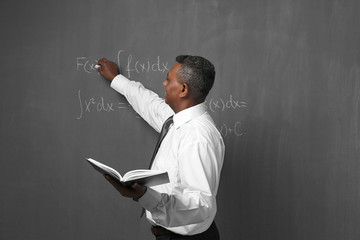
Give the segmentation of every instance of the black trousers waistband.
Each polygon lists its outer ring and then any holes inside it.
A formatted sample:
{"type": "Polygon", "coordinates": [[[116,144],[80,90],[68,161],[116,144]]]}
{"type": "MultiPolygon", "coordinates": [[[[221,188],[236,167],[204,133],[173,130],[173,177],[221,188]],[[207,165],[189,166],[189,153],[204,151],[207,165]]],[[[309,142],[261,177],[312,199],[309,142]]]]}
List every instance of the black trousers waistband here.
{"type": "Polygon", "coordinates": [[[183,235],[177,234],[166,229],[160,226],[153,226],[151,230],[155,237],[160,240],[173,239],[182,240],[180,239],[193,240],[218,240],[220,239],[218,230],[216,225],[214,221],[209,228],[205,231],[202,233],[197,234],[193,235],[183,235]]]}

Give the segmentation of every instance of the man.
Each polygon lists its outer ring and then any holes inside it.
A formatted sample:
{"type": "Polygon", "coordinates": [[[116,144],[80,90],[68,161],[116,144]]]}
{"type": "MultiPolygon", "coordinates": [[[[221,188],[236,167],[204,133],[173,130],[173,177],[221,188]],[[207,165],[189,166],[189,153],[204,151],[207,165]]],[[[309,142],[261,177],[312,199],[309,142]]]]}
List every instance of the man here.
{"type": "Polygon", "coordinates": [[[104,58],[98,62],[98,71],[105,78],[111,81],[111,87],[125,96],[136,112],[159,133],[165,121],[170,127],[166,135],[163,139],[153,161],[151,168],[168,172],[170,183],[156,186],[150,188],[136,183],[127,188],[118,183],[112,178],[106,175],[106,179],[125,197],[133,198],[145,209],[147,218],[152,225],[152,231],[157,239],[219,239],[219,234],[214,221],[217,209],[216,198],[224,156],[225,147],[221,136],[209,114],[206,112],[205,99],[213,85],[215,76],[214,66],[207,60],[199,56],[177,56],[177,62],[168,73],[166,79],[163,83],[165,90],[165,101],[153,92],[145,88],[141,83],[132,81],[119,74],[116,64],[104,58]]]}

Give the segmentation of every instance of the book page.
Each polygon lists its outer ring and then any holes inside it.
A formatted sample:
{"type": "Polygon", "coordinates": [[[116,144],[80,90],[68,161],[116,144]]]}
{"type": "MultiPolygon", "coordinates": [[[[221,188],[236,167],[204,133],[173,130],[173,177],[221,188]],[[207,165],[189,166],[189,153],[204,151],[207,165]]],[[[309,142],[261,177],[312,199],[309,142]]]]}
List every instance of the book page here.
{"type": "Polygon", "coordinates": [[[121,175],[114,169],[93,159],[89,158],[87,160],[94,165],[101,169],[106,173],[117,179],[121,181],[123,181],[123,179],[121,175]]]}
{"type": "Polygon", "coordinates": [[[163,173],[165,173],[161,171],[144,169],[139,169],[141,170],[133,170],[126,173],[123,178],[123,181],[128,181],[135,180],[141,178],[157,175],[163,173]]]}

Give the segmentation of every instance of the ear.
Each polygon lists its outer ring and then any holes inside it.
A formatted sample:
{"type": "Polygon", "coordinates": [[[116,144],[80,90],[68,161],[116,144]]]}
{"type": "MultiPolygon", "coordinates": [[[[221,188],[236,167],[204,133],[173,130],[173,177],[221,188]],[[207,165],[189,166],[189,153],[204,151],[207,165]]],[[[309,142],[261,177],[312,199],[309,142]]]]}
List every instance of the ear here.
{"type": "Polygon", "coordinates": [[[179,96],[179,97],[183,98],[188,96],[189,94],[189,88],[188,84],[184,83],[180,85],[182,86],[181,87],[180,91],[181,89],[179,96]]]}

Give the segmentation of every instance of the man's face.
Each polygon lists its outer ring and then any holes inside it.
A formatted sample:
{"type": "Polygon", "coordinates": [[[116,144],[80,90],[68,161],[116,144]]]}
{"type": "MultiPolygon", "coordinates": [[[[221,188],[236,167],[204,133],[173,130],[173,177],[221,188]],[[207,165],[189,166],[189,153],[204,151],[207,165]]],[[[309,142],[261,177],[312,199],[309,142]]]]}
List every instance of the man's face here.
{"type": "Polygon", "coordinates": [[[180,99],[180,94],[182,90],[183,86],[178,80],[178,71],[180,68],[182,64],[180,63],[176,63],[168,73],[167,76],[166,80],[162,83],[165,88],[165,101],[174,111],[176,106],[180,99]]]}

